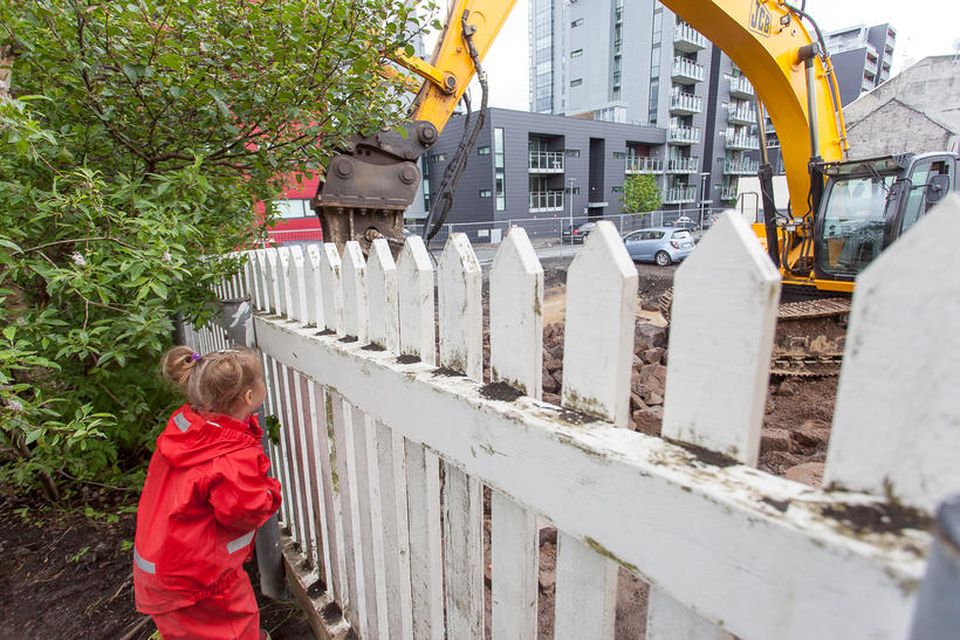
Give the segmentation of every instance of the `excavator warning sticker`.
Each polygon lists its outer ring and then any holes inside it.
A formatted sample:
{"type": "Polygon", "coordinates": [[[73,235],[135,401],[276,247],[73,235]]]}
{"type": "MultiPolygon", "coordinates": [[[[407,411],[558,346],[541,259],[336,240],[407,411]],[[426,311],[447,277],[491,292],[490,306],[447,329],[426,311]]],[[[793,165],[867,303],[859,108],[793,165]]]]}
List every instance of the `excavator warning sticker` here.
{"type": "Polygon", "coordinates": [[[750,21],[750,28],[751,30],[764,36],[769,36],[771,32],[772,14],[763,5],[762,0],[752,0],[752,7],[750,21]]]}

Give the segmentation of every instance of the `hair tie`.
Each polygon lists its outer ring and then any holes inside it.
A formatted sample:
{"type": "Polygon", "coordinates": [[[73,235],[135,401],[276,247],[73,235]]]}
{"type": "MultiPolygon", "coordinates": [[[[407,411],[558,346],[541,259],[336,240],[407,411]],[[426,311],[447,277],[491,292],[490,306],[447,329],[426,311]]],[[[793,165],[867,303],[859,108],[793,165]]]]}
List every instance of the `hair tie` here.
{"type": "Polygon", "coordinates": [[[196,352],[192,352],[190,357],[190,361],[192,362],[196,362],[200,360],[201,359],[201,355],[200,354],[196,352]]]}

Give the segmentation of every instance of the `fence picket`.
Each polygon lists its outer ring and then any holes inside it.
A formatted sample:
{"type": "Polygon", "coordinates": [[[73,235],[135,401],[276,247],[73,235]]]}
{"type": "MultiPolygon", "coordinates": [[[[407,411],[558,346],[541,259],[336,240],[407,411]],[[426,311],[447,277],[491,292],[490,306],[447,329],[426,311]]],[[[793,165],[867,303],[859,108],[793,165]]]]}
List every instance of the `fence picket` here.
{"type": "Polygon", "coordinates": [[[343,321],[342,334],[366,345],[368,332],[367,307],[366,265],[359,243],[355,241],[349,241],[345,243],[343,258],[343,321]]]}
{"type": "Polygon", "coordinates": [[[441,640],[445,637],[443,601],[443,567],[442,563],[439,464],[438,457],[421,444],[409,440],[405,442],[405,450],[408,493],[408,509],[413,637],[418,640],[441,640]]]}
{"type": "Polygon", "coordinates": [[[960,334],[955,330],[960,313],[960,267],[948,242],[960,232],[960,197],[949,195],[867,268],[857,279],[824,477],[824,484],[888,496],[904,503],[930,510],[960,486],[960,440],[957,436],[960,419],[956,398],[960,375],[957,358],[960,353],[960,334]]]}
{"type": "Polygon", "coordinates": [[[388,242],[381,237],[373,242],[367,269],[367,286],[369,302],[369,339],[371,343],[394,353],[399,353],[399,318],[397,269],[388,242]]]}
{"type": "Polygon", "coordinates": [[[338,333],[342,331],[343,303],[343,294],[341,280],[342,263],[336,245],[332,243],[324,243],[322,247],[320,264],[321,284],[321,293],[323,300],[323,309],[324,325],[323,329],[338,333]]]}
{"type": "Polygon", "coordinates": [[[353,443],[353,432],[352,411],[348,402],[335,391],[332,395],[333,406],[332,411],[333,415],[337,473],[341,512],[341,521],[344,535],[343,545],[347,582],[348,598],[343,606],[345,616],[354,628],[361,633],[367,628],[365,613],[365,595],[362,577],[363,573],[362,554],[356,485],[355,458],[353,443]]]}
{"type": "Polygon", "coordinates": [[[287,316],[292,319],[307,324],[308,318],[305,282],[305,260],[302,247],[298,245],[291,245],[289,249],[290,257],[290,266],[289,270],[291,299],[290,309],[287,316]]]}
{"type": "MultiPolygon", "coordinates": [[[[679,267],[674,279],[674,297],[662,436],[727,455],[740,463],[756,466],[779,298],[780,276],[748,226],[738,214],[728,211],[700,242],[696,252],[679,267]],[[704,315],[724,331],[723,340],[701,328],[704,315]]],[[[649,640],[664,640],[678,637],[727,639],[733,637],[655,586],[651,592],[646,634],[649,640]]]]}
{"type": "Polygon", "coordinates": [[[360,532],[359,540],[361,545],[366,621],[362,636],[370,638],[386,637],[388,633],[386,615],[386,596],[384,580],[383,535],[381,512],[378,465],[376,455],[377,446],[374,422],[363,412],[353,406],[352,415],[353,420],[352,431],[355,458],[356,490],[360,532]]]}
{"type": "Polygon", "coordinates": [[[439,275],[440,365],[478,381],[482,381],[482,319],[481,296],[482,272],[466,234],[454,233],[447,241],[439,262],[439,275]]]}
{"type": "MultiPolygon", "coordinates": [[[[483,631],[483,606],[482,489],[480,483],[452,464],[444,462],[443,502],[444,506],[444,571],[448,633],[452,638],[481,638],[483,631]]],[[[439,278],[440,366],[478,381],[482,380],[482,345],[481,270],[466,234],[452,234],[448,240],[440,259],[439,278]]]]}
{"type": "MultiPolygon", "coordinates": [[[[490,274],[490,337],[491,381],[507,383],[535,399],[542,396],[542,342],[543,270],[523,229],[515,228],[510,232],[496,254],[490,274]]],[[[538,577],[537,529],[535,516],[498,492],[493,490],[491,504],[492,619],[492,637],[496,640],[511,638],[518,640],[535,637],[537,625],[538,577]]]]}
{"type": "Polygon", "coordinates": [[[242,274],[244,281],[242,286],[245,296],[249,298],[251,306],[255,309],[259,309],[258,294],[256,283],[256,251],[250,251],[245,254],[242,274]]]}
{"type": "Polygon", "coordinates": [[[265,273],[264,288],[266,292],[266,298],[267,308],[271,314],[279,314],[279,280],[277,275],[279,257],[276,248],[271,248],[264,249],[265,255],[265,273]]]}
{"type": "Polygon", "coordinates": [[[321,248],[316,244],[310,244],[305,246],[304,279],[304,286],[306,297],[307,324],[320,328],[324,327],[323,314],[323,299],[321,289],[320,264],[321,248]]]}
{"type": "Polygon", "coordinates": [[[318,443],[320,418],[316,399],[315,386],[306,376],[300,376],[304,428],[302,432],[302,445],[305,451],[304,461],[306,469],[310,500],[310,541],[315,554],[314,559],[318,577],[322,579],[327,591],[331,589],[330,549],[327,539],[327,523],[324,492],[322,484],[323,480],[320,469],[319,447],[318,443]]]}
{"type": "Polygon", "coordinates": [[[407,509],[407,488],[403,439],[381,422],[377,422],[377,463],[379,467],[381,510],[382,514],[385,594],[387,607],[387,637],[408,639],[413,637],[409,555],[410,551],[407,509]]]}
{"type": "Polygon", "coordinates": [[[318,433],[317,444],[319,448],[320,471],[323,479],[324,505],[327,521],[327,541],[331,557],[330,570],[331,578],[328,584],[332,584],[336,600],[343,606],[349,601],[347,589],[346,560],[347,551],[344,544],[343,512],[340,502],[339,477],[336,465],[334,405],[332,393],[319,385],[313,384],[315,398],[318,405],[318,412],[321,417],[322,432],[318,433]]]}
{"type": "Polygon", "coordinates": [[[430,256],[421,238],[417,236],[408,237],[398,259],[398,284],[400,331],[400,354],[407,356],[413,356],[430,365],[436,363],[436,331],[435,324],[434,273],[430,256]]]}
{"type": "MultiPolygon", "coordinates": [[[[589,236],[568,270],[564,357],[562,403],[566,407],[607,419],[620,427],[626,427],[629,413],[629,388],[631,374],[638,274],[613,223],[602,221],[589,236]]],[[[560,640],[582,638],[612,639],[617,583],[617,564],[598,554],[584,543],[562,532],[558,534],[555,639],[560,640]]]]}
{"type": "Polygon", "coordinates": [[[305,444],[304,435],[307,428],[303,406],[301,375],[298,371],[289,367],[287,371],[290,400],[290,413],[292,417],[291,429],[288,437],[294,462],[293,467],[296,479],[296,486],[298,498],[298,521],[300,536],[301,551],[308,563],[312,564],[315,560],[312,542],[313,534],[312,530],[314,519],[311,505],[312,499],[309,491],[308,476],[305,467],[305,444]]]}
{"type": "Polygon", "coordinates": [[[277,273],[278,289],[277,314],[283,317],[290,317],[292,297],[290,274],[290,256],[289,247],[285,246],[277,247],[278,269],[277,273]]]}

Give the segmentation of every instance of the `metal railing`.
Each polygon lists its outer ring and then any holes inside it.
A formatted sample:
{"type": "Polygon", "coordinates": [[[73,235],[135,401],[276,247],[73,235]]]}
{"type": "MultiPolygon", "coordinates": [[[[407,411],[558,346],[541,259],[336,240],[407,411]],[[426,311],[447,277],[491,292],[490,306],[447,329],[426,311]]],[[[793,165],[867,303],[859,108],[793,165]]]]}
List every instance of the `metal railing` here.
{"type": "Polygon", "coordinates": [[[670,127],[669,142],[695,144],[700,142],[700,127],[679,126],[675,125],[670,127]]]}
{"type": "Polygon", "coordinates": [[[530,172],[535,173],[560,173],[564,172],[565,164],[565,159],[563,151],[530,151],[528,158],[528,167],[530,172]]]}
{"type": "Polygon", "coordinates": [[[726,159],[723,165],[723,173],[727,175],[745,175],[756,174],[759,169],[759,161],[747,159],[726,159]]]}
{"type": "Polygon", "coordinates": [[[696,200],[697,187],[683,187],[681,186],[668,189],[664,192],[662,200],[664,204],[675,204],[693,202],[696,200]]]}
{"type": "Polygon", "coordinates": [[[529,197],[529,210],[533,212],[562,211],[564,207],[564,192],[559,189],[554,191],[530,192],[529,197]]]}
{"type": "Polygon", "coordinates": [[[684,92],[678,92],[671,95],[670,108],[671,112],[698,113],[702,112],[702,98],[698,96],[684,92]]]}
{"type": "Polygon", "coordinates": [[[672,72],[673,79],[688,79],[696,82],[703,81],[705,77],[705,70],[704,66],[682,57],[675,57],[673,61],[672,72]]]}
{"type": "Polygon", "coordinates": [[[743,76],[738,76],[731,79],[730,84],[730,91],[731,95],[738,95],[748,97],[754,97],[754,88],[747,78],[743,76]]]}
{"type": "Polygon", "coordinates": [[[695,157],[679,157],[669,159],[666,171],[669,173],[695,173],[699,171],[699,158],[695,157]]]}
{"type": "Polygon", "coordinates": [[[756,110],[750,104],[743,104],[730,110],[728,114],[728,122],[748,124],[756,124],[756,110]]]}
{"type": "Polygon", "coordinates": [[[703,49],[707,46],[707,41],[704,36],[689,25],[678,21],[674,33],[674,42],[678,49],[692,51],[703,49]]]}
{"type": "Polygon", "coordinates": [[[726,132],[726,147],[730,149],[755,150],[759,150],[759,137],[745,133],[726,132]]]}
{"type": "Polygon", "coordinates": [[[663,172],[663,159],[656,157],[627,156],[625,160],[625,174],[651,174],[663,172]]]}
{"type": "Polygon", "coordinates": [[[737,200],[737,186],[724,186],[719,189],[719,196],[721,201],[733,201],[737,200]]]}

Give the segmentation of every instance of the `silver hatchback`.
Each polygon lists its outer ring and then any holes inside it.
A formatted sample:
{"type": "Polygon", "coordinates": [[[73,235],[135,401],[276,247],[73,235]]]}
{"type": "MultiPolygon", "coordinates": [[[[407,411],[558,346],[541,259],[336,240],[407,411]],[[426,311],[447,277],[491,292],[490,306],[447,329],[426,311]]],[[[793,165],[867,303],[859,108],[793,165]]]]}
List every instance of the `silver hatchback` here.
{"type": "Polygon", "coordinates": [[[661,266],[666,266],[686,258],[696,245],[695,240],[690,230],[667,227],[646,229],[632,232],[622,236],[628,252],[634,261],[654,262],[661,266]]]}

